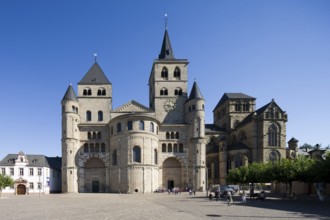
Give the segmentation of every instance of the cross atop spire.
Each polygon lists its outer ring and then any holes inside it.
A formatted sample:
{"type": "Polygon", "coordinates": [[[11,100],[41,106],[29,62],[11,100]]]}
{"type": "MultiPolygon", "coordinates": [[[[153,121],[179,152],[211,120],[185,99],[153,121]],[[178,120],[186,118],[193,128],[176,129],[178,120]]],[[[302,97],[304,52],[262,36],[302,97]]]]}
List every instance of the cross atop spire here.
{"type": "Polygon", "coordinates": [[[165,24],[165,30],[167,30],[167,25],[168,21],[167,14],[166,12],[165,15],[163,16],[165,16],[164,20],[165,24]]]}
{"type": "Polygon", "coordinates": [[[94,61],[97,62],[97,53],[92,54],[94,55],[94,61]]]}

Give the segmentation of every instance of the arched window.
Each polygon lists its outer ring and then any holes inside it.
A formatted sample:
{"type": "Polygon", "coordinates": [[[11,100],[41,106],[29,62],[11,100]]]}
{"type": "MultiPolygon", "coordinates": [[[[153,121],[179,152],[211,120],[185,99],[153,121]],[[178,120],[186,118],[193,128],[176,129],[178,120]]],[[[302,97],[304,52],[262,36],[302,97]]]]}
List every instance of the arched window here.
{"type": "Polygon", "coordinates": [[[89,148],[87,143],[85,143],[84,146],[84,153],[88,153],[89,152],[89,148]]]}
{"type": "Polygon", "coordinates": [[[173,152],[176,153],[178,152],[178,148],[177,144],[174,144],[173,148],[173,152]]]}
{"type": "Polygon", "coordinates": [[[106,90],[104,88],[100,88],[97,93],[98,96],[105,96],[106,94],[106,90]]]}
{"type": "Polygon", "coordinates": [[[98,132],[97,135],[97,139],[101,139],[102,137],[102,136],[101,132],[98,132]]]}
{"type": "Polygon", "coordinates": [[[141,148],[138,146],[134,146],[133,151],[133,162],[136,162],[141,163],[141,148]]]}
{"type": "Polygon", "coordinates": [[[115,165],[113,166],[117,165],[117,150],[113,150],[112,157],[112,165],[115,165]]]}
{"type": "Polygon", "coordinates": [[[175,88],[174,95],[179,96],[183,95],[182,94],[182,89],[181,88],[177,88],[176,90],[175,88]]]}
{"type": "Polygon", "coordinates": [[[103,121],[103,112],[102,111],[98,111],[98,121],[103,121]]]}
{"type": "Polygon", "coordinates": [[[163,67],[161,73],[161,78],[166,79],[168,78],[168,69],[165,67],[163,67]]]}
{"type": "Polygon", "coordinates": [[[280,160],[280,155],[278,151],[274,150],[270,152],[269,155],[269,160],[270,160],[272,164],[274,164],[278,161],[280,160]]]}
{"type": "Polygon", "coordinates": [[[269,127],[268,132],[268,142],[269,146],[278,146],[278,130],[276,125],[275,124],[271,124],[269,127]]]}
{"type": "Polygon", "coordinates": [[[154,123],[152,121],[150,124],[150,132],[154,132],[154,123]]]}
{"type": "Polygon", "coordinates": [[[93,132],[93,139],[96,139],[97,137],[96,132],[93,132]]]}
{"type": "Polygon", "coordinates": [[[174,139],[174,132],[171,132],[171,139],[174,139]]]}
{"type": "Polygon", "coordinates": [[[160,95],[163,96],[167,96],[168,95],[168,91],[167,88],[162,88],[160,91],[160,95]]]}
{"type": "Polygon", "coordinates": [[[181,76],[181,71],[179,67],[175,67],[174,73],[174,77],[176,78],[180,78],[181,76]]]}
{"type": "Polygon", "coordinates": [[[168,144],[168,152],[172,152],[172,144],[168,144]]]}
{"type": "Polygon", "coordinates": [[[101,143],[101,152],[104,153],[105,153],[105,143],[101,143]]]}
{"type": "Polygon", "coordinates": [[[154,149],[154,164],[158,164],[158,154],[157,149],[154,149]]]}
{"type": "Polygon", "coordinates": [[[87,121],[91,121],[92,119],[92,115],[91,111],[87,111],[86,114],[86,119],[87,121]]]}
{"type": "Polygon", "coordinates": [[[195,109],[195,105],[192,105],[192,111],[195,111],[196,107],[195,109]]]}
{"type": "Polygon", "coordinates": [[[241,156],[240,155],[236,155],[234,159],[235,167],[235,168],[239,168],[239,167],[243,166],[243,162],[241,156]]]}
{"type": "Polygon", "coordinates": [[[121,132],[121,123],[119,121],[117,124],[117,132],[121,132]]]}
{"type": "Polygon", "coordinates": [[[91,132],[89,132],[87,133],[88,139],[90,139],[92,138],[91,132]]]}
{"type": "Polygon", "coordinates": [[[179,146],[179,153],[183,153],[183,144],[180,143],[179,146]]]}
{"type": "Polygon", "coordinates": [[[127,129],[128,131],[132,130],[132,121],[128,121],[127,124],[127,129]]]}
{"type": "Polygon", "coordinates": [[[166,139],[170,139],[170,133],[168,132],[166,132],[166,139]]]}
{"type": "Polygon", "coordinates": [[[162,144],[162,152],[166,152],[166,144],[162,144]]]}
{"type": "Polygon", "coordinates": [[[144,130],[144,121],[140,121],[139,124],[139,128],[140,130],[144,130]]]}
{"type": "Polygon", "coordinates": [[[95,146],[95,152],[98,152],[96,153],[100,152],[100,150],[99,143],[96,143],[95,146]]]}
{"type": "Polygon", "coordinates": [[[83,95],[90,96],[92,93],[90,88],[85,88],[83,91],[83,95]]]}
{"type": "Polygon", "coordinates": [[[94,144],[92,142],[90,145],[90,152],[94,152],[94,144]]]}
{"type": "Polygon", "coordinates": [[[176,132],[175,134],[175,138],[178,139],[179,139],[179,132],[176,132]]]}

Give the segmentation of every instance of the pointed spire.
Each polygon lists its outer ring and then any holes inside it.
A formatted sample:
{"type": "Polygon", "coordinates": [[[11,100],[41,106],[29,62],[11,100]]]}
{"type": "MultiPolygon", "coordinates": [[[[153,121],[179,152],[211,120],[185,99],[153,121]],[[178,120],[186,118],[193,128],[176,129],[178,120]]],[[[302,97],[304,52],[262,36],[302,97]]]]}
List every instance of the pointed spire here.
{"type": "Polygon", "coordinates": [[[204,99],[201,93],[196,81],[195,81],[193,85],[192,89],[190,93],[189,99],[187,100],[198,99],[204,99]]]}
{"type": "Polygon", "coordinates": [[[78,101],[77,97],[75,93],[71,84],[71,82],[62,100],[69,100],[78,101]]]}
{"type": "Polygon", "coordinates": [[[159,54],[159,58],[157,59],[175,59],[174,56],[174,55],[171,45],[167,29],[167,21],[166,23],[166,27],[165,31],[162,45],[161,49],[161,53],[159,54]]]}

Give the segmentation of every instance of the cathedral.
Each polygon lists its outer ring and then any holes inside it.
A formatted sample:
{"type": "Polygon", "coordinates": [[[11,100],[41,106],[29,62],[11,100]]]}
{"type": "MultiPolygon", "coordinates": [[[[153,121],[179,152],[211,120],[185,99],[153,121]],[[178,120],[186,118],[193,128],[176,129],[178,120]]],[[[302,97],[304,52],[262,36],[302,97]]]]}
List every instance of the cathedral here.
{"type": "Polygon", "coordinates": [[[259,109],[255,109],[255,98],[241,93],[225,93],[213,111],[214,119],[213,124],[205,124],[204,98],[195,80],[192,87],[188,92],[188,59],[175,59],[168,32],[166,28],[159,57],[153,62],[149,79],[149,108],[133,100],[115,109],[112,106],[112,84],[96,61],[78,83],[78,89],[77,94],[70,84],[62,100],[62,192],[83,193],[97,192],[110,193],[152,193],[160,189],[171,189],[175,188],[205,191],[209,185],[214,183],[225,184],[227,172],[232,168],[246,165],[255,161],[262,161],[277,160],[283,157],[287,157],[288,151],[285,146],[287,114],[273,101],[259,109]]]}

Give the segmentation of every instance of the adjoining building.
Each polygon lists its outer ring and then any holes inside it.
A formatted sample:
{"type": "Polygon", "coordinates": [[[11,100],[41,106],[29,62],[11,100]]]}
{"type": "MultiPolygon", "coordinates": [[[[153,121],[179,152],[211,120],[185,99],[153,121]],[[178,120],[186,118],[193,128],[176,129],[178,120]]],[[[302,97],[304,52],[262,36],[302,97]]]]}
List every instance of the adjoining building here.
{"type": "Polygon", "coordinates": [[[34,155],[24,154],[22,151],[17,154],[9,154],[0,161],[0,167],[2,175],[7,175],[12,177],[14,181],[14,188],[7,187],[1,192],[5,193],[13,193],[17,195],[23,195],[31,193],[41,193],[45,194],[61,192],[61,157],[47,157],[43,155],[34,155]]]}

